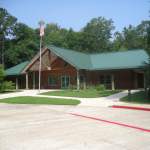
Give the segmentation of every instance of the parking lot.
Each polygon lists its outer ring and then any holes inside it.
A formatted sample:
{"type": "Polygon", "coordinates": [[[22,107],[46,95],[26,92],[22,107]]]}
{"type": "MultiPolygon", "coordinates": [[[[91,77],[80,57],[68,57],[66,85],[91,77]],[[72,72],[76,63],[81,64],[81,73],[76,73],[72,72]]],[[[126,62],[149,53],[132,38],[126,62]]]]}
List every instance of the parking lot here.
{"type": "Polygon", "coordinates": [[[115,109],[115,108],[87,106],[65,106],[31,105],[20,105],[0,104],[0,150],[78,150],[106,150],[110,149],[115,150],[150,150],[150,132],[140,130],[107,122],[100,121],[88,118],[77,116],[72,115],[69,113],[79,114],[92,117],[98,118],[109,121],[113,122],[122,123],[128,125],[136,126],[145,129],[150,129],[150,112],[133,110],[115,109]]]}

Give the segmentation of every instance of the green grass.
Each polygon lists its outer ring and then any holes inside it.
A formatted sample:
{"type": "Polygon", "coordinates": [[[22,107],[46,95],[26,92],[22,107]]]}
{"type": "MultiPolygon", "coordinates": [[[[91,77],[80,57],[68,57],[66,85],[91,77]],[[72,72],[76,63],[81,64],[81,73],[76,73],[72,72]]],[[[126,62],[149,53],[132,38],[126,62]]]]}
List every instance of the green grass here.
{"type": "Polygon", "coordinates": [[[77,105],[81,102],[79,100],[65,99],[49,98],[37,97],[26,96],[22,97],[18,97],[10,98],[2,99],[1,98],[0,103],[4,103],[17,104],[43,104],[58,105],[77,105]]]}
{"type": "Polygon", "coordinates": [[[150,104],[150,97],[149,100],[146,96],[145,92],[143,91],[138,92],[133,94],[131,94],[131,96],[130,100],[128,96],[122,98],[121,101],[125,102],[136,103],[146,104],[150,104]]]}
{"type": "Polygon", "coordinates": [[[98,91],[95,89],[87,89],[85,90],[78,90],[80,91],[74,90],[69,90],[55,91],[43,93],[41,94],[44,95],[58,96],[73,97],[88,98],[104,97],[120,92],[119,90],[113,90],[115,91],[108,90],[102,91],[98,91]]]}

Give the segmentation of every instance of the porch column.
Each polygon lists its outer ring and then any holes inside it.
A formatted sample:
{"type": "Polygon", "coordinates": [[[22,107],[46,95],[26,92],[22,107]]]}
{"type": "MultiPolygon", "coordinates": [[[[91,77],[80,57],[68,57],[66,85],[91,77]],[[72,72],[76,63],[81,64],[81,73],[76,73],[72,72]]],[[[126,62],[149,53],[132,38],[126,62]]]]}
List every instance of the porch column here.
{"type": "Polygon", "coordinates": [[[114,79],[114,75],[112,73],[111,80],[111,84],[112,88],[111,86],[112,90],[115,90],[115,84],[114,79]]]}
{"type": "Polygon", "coordinates": [[[28,72],[26,72],[26,89],[28,89],[28,72]]]}
{"type": "Polygon", "coordinates": [[[80,88],[80,79],[79,70],[77,70],[77,90],[81,89],[80,88]]]}
{"type": "Polygon", "coordinates": [[[33,89],[35,89],[35,72],[33,72],[33,89]]]}
{"type": "Polygon", "coordinates": [[[83,87],[85,90],[86,88],[86,77],[84,75],[83,87]]]}
{"type": "Polygon", "coordinates": [[[133,88],[137,89],[138,88],[137,79],[137,73],[135,71],[134,76],[134,85],[135,87],[133,88]]]}
{"type": "Polygon", "coordinates": [[[87,78],[86,74],[86,70],[83,75],[84,75],[83,80],[84,78],[83,83],[83,88],[86,89],[86,79],[87,81],[86,77],[87,78]]]}
{"type": "Polygon", "coordinates": [[[147,85],[146,76],[146,72],[144,70],[144,88],[146,92],[147,90],[147,85]]]}
{"type": "Polygon", "coordinates": [[[16,77],[16,90],[18,90],[18,77],[16,77]]]}

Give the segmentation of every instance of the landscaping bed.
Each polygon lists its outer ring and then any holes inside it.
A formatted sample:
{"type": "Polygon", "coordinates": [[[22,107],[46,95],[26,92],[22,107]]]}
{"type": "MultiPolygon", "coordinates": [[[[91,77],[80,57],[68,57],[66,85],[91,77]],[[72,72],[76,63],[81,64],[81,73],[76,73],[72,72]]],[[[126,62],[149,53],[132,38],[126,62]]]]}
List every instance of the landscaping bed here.
{"type": "Polygon", "coordinates": [[[141,92],[138,92],[131,94],[130,98],[129,96],[127,96],[120,99],[120,100],[124,102],[135,103],[148,104],[150,104],[150,98],[147,98],[147,97],[144,91],[139,91],[141,92]]]}

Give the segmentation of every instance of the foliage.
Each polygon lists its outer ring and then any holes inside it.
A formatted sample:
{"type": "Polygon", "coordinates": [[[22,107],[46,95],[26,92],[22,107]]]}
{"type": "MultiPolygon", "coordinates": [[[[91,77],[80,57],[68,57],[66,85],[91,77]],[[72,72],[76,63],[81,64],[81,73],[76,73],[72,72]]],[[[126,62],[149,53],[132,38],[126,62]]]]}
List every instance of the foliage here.
{"type": "Polygon", "coordinates": [[[5,76],[4,70],[2,65],[0,65],[0,83],[2,83],[4,79],[4,74],[5,76]]]}
{"type": "Polygon", "coordinates": [[[108,51],[109,49],[110,39],[112,36],[112,31],[114,28],[112,19],[108,20],[103,17],[97,17],[99,18],[94,18],[88,23],[87,24],[83,29],[82,47],[83,49],[89,51],[87,52],[91,52],[108,51]]]}
{"type": "Polygon", "coordinates": [[[150,29],[150,21],[146,20],[148,21],[142,21],[139,25],[135,27],[131,25],[128,25],[130,26],[124,28],[122,32],[116,32],[114,35],[113,49],[116,50],[121,50],[134,49],[138,49],[142,48],[143,49],[148,50],[150,46],[150,35],[149,37],[150,29]]]}
{"type": "Polygon", "coordinates": [[[4,74],[4,70],[2,65],[0,65],[0,92],[4,91],[3,90],[3,86],[4,74]]]}
{"type": "Polygon", "coordinates": [[[31,28],[30,28],[26,25],[21,23],[17,23],[14,29],[15,36],[14,37],[11,41],[8,42],[8,47],[6,51],[5,49],[5,59],[7,60],[5,64],[8,66],[17,64],[23,61],[30,60],[37,51],[38,47],[37,40],[36,32],[31,28]]]}
{"type": "Polygon", "coordinates": [[[0,50],[1,48],[0,55],[0,63],[4,64],[4,54],[5,42],[8,37],[12,38],[14,35],[13,29],[14,29],[17,19],[13,16],[8,13],[6,9],[0,8],[0,50]]]}
{"type": "Polygon", "coordinates": [[[9,36],[13,36],[14,35],[13,30],[15,26],[17,19],[13,16],[8,13],[6,9],[2,8],[0,8],[0,35],[5,37],[5,38],[9,36]]]}
{"type": "Polygon", "coordinates": [[[16,89],[15,88],[15,86],[13,82],[11,81],[4,81],[0,87],[0,92],[8,91],[16,89]]]}
{"type": "Polygon", "coordinates": [[[128,96],[126,96],[122,98],[121,97],[121,101],[133,103],[140,103],[143,104],[141,103],[145,104],[143,103],[147,104],[145,103],[150,104],[150,98],[147,98],[146,93],[143,91],[139,91],[141,92],[138,92],[131,94],[131,98],[129,100],[128,96]]]}
{"type": "Polygon", "coordinates": [[[95,87],[97,91],[105,91],[106,89],[105,85],[101,84],[102,85],[98,85],[95,87]]]}
{"type": "Polygon", "coordinates": [[[14,89],[14,84],[10,81],[4,81],[4,79],[5,75],[4,70],[2,65],[0,65],[0,92],[3,92],[7,90],[11,90],[14,89]]]}
{"type": "Polygon", "coordinates": [[[54,91],[43,93],[41,94],[43,95],[47,95],[58,96],[73,97],[89,98],[103,97],[108,96],[119,92],[121,91],[116,90],[110,91],[112,90],[105,90],[100,92],[98,91],[94,88],[88,88],[90,89],[80,90],[66,90],[58,91],[54,91]]]}

